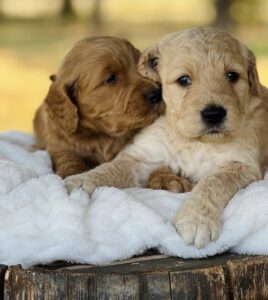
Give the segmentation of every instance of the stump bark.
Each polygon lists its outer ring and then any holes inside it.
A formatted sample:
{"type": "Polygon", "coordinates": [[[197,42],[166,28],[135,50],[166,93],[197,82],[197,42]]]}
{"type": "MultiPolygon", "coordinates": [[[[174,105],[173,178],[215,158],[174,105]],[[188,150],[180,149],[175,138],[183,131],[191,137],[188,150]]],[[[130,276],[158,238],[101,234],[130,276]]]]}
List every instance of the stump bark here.
{"type": "Polygon", "coordinates": [[[107,266],[99,267],[88,265],[75,265],[59,262],[45,266],[39,266],[26,270],[17,265],[9,268],[1,265],[0,270],[2,285],[4,273],[4,299],[10,300],[31,299],[130,299],[215,299],[268,299],[268,256],[241,256],[230,254],[225,254],[206,259],[188,260],[158,255],[139,257],[107,266]]]}

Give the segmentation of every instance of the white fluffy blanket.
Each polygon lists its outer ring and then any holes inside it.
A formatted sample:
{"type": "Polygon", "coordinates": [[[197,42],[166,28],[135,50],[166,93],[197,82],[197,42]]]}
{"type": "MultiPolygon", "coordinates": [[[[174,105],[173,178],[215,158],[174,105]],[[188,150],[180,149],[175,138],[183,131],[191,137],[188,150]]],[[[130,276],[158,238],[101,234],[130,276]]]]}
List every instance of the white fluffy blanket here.
{"type": "Polygon", "coordinates": [[[196,258],[209,256],[229,250],[238,253],[268,255],[268,172],[264,180],[252,184],[235,195],[226,208],[223,217],[223,228],[220,238],[203,249],[199,250],[192,246],[186,246],[170,223],[181,203],[190,195],[186,194],[176,194],[163,191],[154,191],[146,189],[133,189],[121,190],[113,188],[101,188],[95,191],[91,199],[82,190],[78,190],[68,195],[61,178],[52,174],[50,156],[44,151],[29,152],[26,147],[32,143],[32,137],[23,133],[9,132],[0,135],[0,263],[9,265],[14,264],[22,264],[25,268],[38,263],[47,263],[57,260],[65,260],[79,263],[106,264],[115,260],[121,260],[140,253],[149,248],[154,247],[158,248],[161,253],[186,258],[196,258]]]}

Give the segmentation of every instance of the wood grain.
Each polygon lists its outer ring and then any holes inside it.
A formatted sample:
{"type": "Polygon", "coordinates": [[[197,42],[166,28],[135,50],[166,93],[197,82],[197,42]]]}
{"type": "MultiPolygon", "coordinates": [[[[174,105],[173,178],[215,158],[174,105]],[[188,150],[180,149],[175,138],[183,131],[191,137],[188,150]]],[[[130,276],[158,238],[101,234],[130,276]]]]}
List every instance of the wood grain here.
{"type": "Polygon", "coordinates": [[[203,299],[210,300],[220,299],[222,300],[229,299],[228,294],[226,290],[226,285],[224,271],[221,266],[216,266],[218,267],[213,267],[201,269],[186,271],[172,272],[170,273],[171,291],[172,299],[190,299],[203,299]]]}
{"type": "Polygon", "coordinates": [[[227,262],[228,272],[232,294],[232,299],[268,299],[268,259],[267,255],[262,257],[248,257],[244,259],[237,261],[233,261],[231,260],[227,262]]]}
{"type": "Polygon", "coordinates": [[[4,295],[7,300],[19,300],[36,299],[40,300],[61,299],[67,300],[104,299],[162,299],[205,299],[221,300],[230,299],[268,299],[268,257],[248,257],[230,254],[225,254],[205,259],[189,260],[170,257],[137,257],[125,262],[115,263],[109,266],[99,267],[91,265],[76,265],[59,262],[46,266],[38,266],[24,271],[20,266],[12,266],[5,270],[5,284],[4,295]]]}
{"type": "Polygon", "coordinates": [[[3,300],[4,298],[4,278],[6,270],[7,270],[7,266],[3,265],[0,264],[0,300],[3,300]]]}
{"type": "Polygon", "coordinates": [[[171,299],[170,284],[169,272],[153,272],[151,273],[142,273],[138,276],[140,276],[140,293],[141,299],[153,299],[158,300],[167,299],[171,299]]]}

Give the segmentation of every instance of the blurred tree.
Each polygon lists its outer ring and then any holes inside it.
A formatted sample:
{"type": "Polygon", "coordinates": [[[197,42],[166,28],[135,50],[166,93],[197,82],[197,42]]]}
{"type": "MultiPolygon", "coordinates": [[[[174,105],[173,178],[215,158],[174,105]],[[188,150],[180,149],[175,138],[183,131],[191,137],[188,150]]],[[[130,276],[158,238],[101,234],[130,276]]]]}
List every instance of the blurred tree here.
{"type": "Polygon", "coordinates": [[[236,21],[240,24],[248,24],[246,25],[252,24],[256,24],[261,21],[260,20],[260,4],[262,3],[266,3],[264,2],[268,0],[233,0],[234,3],[232,4],[231,13],[235,21],[236,21]]]}
{"type": "Polygon", "coordinates": [[[231,14],[231,5],[233,4],[234,0],[215,0],[216,18],[214,22],[214,25],[217,27],[225,29],[229,29],[234,25],[234,21],[231,14]]]}
{"type": "Polygon", "coordinates": [[[259,22],[259,11],[261,0],[213,0],[215,5],[216,13],[216,18],[213,25],[217,26],[217,27],[229,30],[235,25],[240,24],[238,25],[245,24],[255,24],[259,22]]]}
{"type": "Polygon", "coordinates": [[[3,6],[3,0],[0,0],[0,21],[4,19],[3,6]]]}
{"type": "Polygon", "coordinates": [[[62,17],[66,18],[67,17],[75,17],[76,15],[72,4],[72,0],[63,0],[63,4],[62,6],[61,13],[62,17]]]}
{"type": "Polygon", "coordinates": [[[101,26],[102,22],[101,13],[101,0],[93,0],[94,2],[93,8],[92,10],[91,19],[93,23],[97,28],[101,26]]]}

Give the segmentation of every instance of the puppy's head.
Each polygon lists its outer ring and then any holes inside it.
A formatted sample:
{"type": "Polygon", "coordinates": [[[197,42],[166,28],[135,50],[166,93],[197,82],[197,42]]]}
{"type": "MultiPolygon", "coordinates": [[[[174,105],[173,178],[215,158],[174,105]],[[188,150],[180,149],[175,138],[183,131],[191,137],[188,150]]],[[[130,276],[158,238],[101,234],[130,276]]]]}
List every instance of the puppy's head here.
{"type": "Polygon", "coordinates": [[[235,39],[227,34],[212,28],[196,28],[168,35],[162,39],[158,45],[147,51],[146,56],[141,58],[140,63],[144,66],[144,70],[152,76],[160,76],[162,83],[164,101],[166,102],[166,113],[168,118],[177,129],[181,135],[191,139],[198,139],[204,141],[218,141],[235,136],[243,124],[245,118],[256,105],[261,89],[256,68],[255,58],[253,53],[235,39]],[[145,57],[150,57],[151,61],[158,62],[152,65],[145,57]]]}
{"type": "Polygon", "coordinates": [[[62,130],[70,134],[75,132],[79,129],[88,130],[105,133],[111,136],[121,136],[133,130],[145,127],[154,121],[164,110],[160,86],[151,80],[143,78],[138,72],[137,67],[140,52],[136,49],[126,40],[114,37],[106,37],[104,36],[85,39],[77,43],[65,58],[59,72],[51,77],[52,83],[48,94],[45,101],[50,116],[58,126],[62,130]]]}

